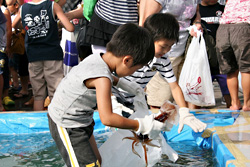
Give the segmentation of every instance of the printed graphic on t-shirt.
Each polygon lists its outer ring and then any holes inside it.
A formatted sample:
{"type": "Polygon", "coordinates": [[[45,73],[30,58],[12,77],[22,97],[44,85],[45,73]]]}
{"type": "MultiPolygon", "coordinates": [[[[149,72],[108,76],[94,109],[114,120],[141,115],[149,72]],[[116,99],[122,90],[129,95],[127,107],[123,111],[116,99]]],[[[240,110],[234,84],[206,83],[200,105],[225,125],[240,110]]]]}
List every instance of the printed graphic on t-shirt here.
{"type": "Polygon", "coordinates": [[[200,18],[205,21],[207,22],[205,23],[212,24],[219,24],[219,21],[222,16],[222,11],[218,11],[217,10],[216,15],[217,16],[205,17],[200,18]]]}
{"type": "Polygon", "coordinates": [[[33,38],[37,38],[46,36],[48,32],[49,26],[49,16],[47,14],[47,10],[41,10],[40,13],[40,17],[39,15],[35,16],[32,16],[32,14],[26,14],[24,19],[25,23],[25,28],[29,37],[33,38]]]}

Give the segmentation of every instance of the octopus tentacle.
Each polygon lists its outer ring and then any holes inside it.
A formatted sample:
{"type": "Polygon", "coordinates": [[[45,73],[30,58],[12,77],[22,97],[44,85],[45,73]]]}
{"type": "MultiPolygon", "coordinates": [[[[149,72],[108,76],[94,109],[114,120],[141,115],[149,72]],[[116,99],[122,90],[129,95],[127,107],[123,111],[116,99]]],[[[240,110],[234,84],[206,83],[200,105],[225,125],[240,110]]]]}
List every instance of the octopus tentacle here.
{"type": "Polygon", "coordinates": [[[145,158],[146,166],[147,167],[148,163],[147,156],[147,149],[145,144],[141,145],[143,146],[145,158]]]}
{"type": "Polygon", "coordinates": [[[133,153],[137,155],[141,158],[141,156],[135,151],[134,146],[136,144],[137,144],[135,140],[132,144],[132,149],[133,153]]]}

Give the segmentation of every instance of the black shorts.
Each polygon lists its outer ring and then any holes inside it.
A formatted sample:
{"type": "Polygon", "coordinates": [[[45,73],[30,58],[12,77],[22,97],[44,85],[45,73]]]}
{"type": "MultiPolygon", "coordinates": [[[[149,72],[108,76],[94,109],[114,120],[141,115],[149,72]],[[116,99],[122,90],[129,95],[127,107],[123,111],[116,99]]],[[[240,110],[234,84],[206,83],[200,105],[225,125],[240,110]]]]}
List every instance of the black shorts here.
{"type": "Polygon", "coordinates": [[[217,31],[216,42],[217,53],[219,65],[222,74],[229,74],[234,72],[238,70],[241,72],[250,72],[250,41],[249,43],[250,37],[250,24],[244,23],[240,23],[242,24],[221,24],[218,29],[217,31]]]}
{"type": "Polygon", "coordinates": [[[54,140],[61,155],[65,162],[68,167],[74,166],[85,167],[85,166],[98,167],[100,166],[96,156],[90,144],[89,140],[93,133],[94,124],[94,120],[92,124],[87,127],[73,128],[64,128],[59,126],[55,124],[48,114],[48,118],[50,131],[51,135],[54,140]]]}

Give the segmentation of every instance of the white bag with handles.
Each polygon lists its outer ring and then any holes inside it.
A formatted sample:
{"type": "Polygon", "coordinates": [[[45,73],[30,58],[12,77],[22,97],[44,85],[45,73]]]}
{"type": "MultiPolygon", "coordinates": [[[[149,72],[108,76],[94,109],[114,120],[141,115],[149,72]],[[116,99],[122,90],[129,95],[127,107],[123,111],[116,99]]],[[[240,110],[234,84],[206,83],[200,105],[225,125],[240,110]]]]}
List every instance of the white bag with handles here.
{"type": "Polygon", "coordinates": [[[190,45],[189,46],[186,57],[180,76],[179,81],[179,85],[183,91],[184,97],[186,101],[196,105],[199,106],[211,106],[215,105],[215,102],[213,86],[211,76],[209,64],[207,54],[206,48],[205,41],[201,32],[197,31],[197,37],[193,37],[193,38],[190,45]]]}

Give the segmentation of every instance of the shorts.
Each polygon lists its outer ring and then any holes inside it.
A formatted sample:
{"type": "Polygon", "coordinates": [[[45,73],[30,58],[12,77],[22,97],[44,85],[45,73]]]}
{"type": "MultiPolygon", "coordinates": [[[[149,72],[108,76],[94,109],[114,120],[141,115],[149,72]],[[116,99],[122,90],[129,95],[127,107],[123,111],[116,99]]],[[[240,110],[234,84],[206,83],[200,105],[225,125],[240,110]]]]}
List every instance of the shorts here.
{"type": "Polygon", "coordinates": [[[228,89],[227,82],[227,75],[223,74],[220,74],[216,75],[212,75],[212,82],[216,79],[219,84],[223,97],[224,95],[228,95],[230,94],[228,89]]]}
{"type": "Polygon", "coordinates": [[[89,165],[89,166],[96,167],[100,166],[96,156],[89,141],[89,140],[93,133],[94,125],[94,120],[92,124],[87,127],[71,128],[64,128],[59,126],[55,124],[48,114],[48,118],[50,131],[51,135],[54,140],[61,155],[65,162],[68,167],[75,166],[81,166],[81,167],[89,165]]]}
{"type": "MultiPolygon", "coordinates": [[[[172,102],[173,100],[172,92],[170,87],[167,81],[163,78],[159,72],[157,72],[154,76],[149,82],[146,87],[147,99],[147,101],[150,106],[154,106],[159,107],[167,100],[172,102]]],[[[183,56],[179,56],[177,57],[170,57],[170,59],[174,73],[175,77],[176,75],[177,81],[180,74],[181,70],[183,66],[184,61],[184,57],[183,56]]]]}
{"type": "Polygon", "coordinates": [[[0,75],[1,73],[2,72],[4,84],[3,87],[3,89],[9,89],[10,85],[9,84],[9,78],[10,80],[9,75],[10,72],[9,71],[9,66],[8,62],[9,62],[8,56],[4,53],[0,51],[0,61],[4,63],[0,63],[4,65],[0,68],[0,75]]]}
{"type": "Polygon", "coordinates": [[[40,61],[30,62],[29,65],[29,70],[30,80],[35,101],[36,100],[44,100],[48,95],[51,100],[58,85],[63,77],[63,61],[61,60],[49,60],[47,61],[40,61]]]}
{"type": "Polygon", "coordinates": [[[238,70],[241,72],[250,72],[250,41],[249,43],[250,37],[250,24],[244,23],[240,24],[221,24],[218,29],[217,32],[216,45],[218,60],[220,68],[221,73],[224,74],[229,74],[234,72],[238,70]]]}
{"type": "Polygon", "coordinates": [[[159,72],[157,72],[149,82],[146,86],[147,101],[148,105],[153,106],[160,107],[166,100],[173,101],[173,99],[172,95],[171,90],[167,81],[163,78],[159,72]]]}
{"type": "Polygon", "coordinates": [[[17,72],[19,69],[19,63],[20,55],[18,54],[13,54],[12,58],[9,58],[9,67],[13,67],[17,72]]]}

